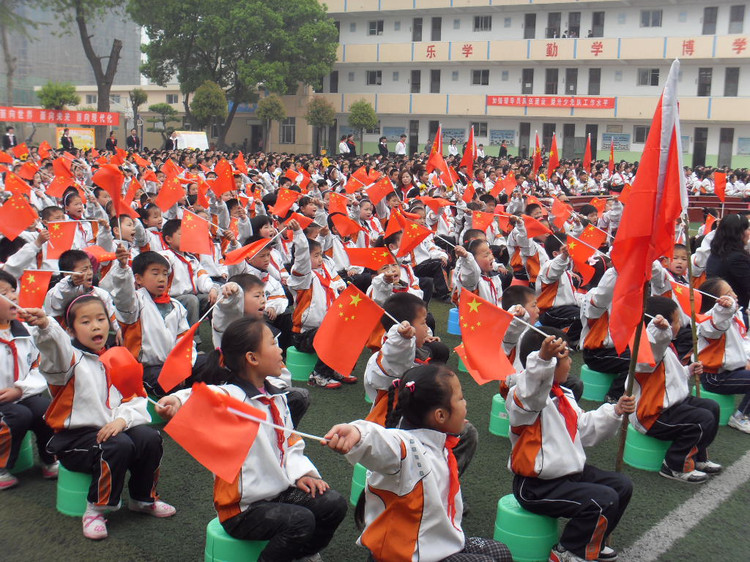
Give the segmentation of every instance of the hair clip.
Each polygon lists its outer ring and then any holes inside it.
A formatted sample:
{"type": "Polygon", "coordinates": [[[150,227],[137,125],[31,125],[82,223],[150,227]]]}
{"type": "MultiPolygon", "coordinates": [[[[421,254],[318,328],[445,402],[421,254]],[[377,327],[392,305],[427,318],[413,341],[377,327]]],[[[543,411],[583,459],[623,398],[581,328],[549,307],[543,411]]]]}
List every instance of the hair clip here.
{"type": "Polygon", "coordinates": [[[410,381],[405,384],[405,388],[407,388],[413,393],[415,389],[415,383],[414,381],[410,381]]]}
{"type": "Polygon", "coordinates": [[[224,357],[224,355],[221,349],[222,348],[215,348],[218,353],[218,362],[220,366],[225,368],[226,367],[224,357]]]}
{"type": "Polygon", "coordinates": [[[392,386],[397,389],[401,388],[400,387],[400,381],[399,379],[395,379],[392,383],[392,386]]]}

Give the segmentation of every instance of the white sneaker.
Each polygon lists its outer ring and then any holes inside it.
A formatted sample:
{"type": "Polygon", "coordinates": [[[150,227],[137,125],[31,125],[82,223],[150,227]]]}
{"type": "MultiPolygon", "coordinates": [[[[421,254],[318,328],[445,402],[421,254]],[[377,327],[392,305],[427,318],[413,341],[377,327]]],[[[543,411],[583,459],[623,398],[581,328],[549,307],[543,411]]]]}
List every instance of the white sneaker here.
{"type": "Polygon", "coordinates": [[[669,469],[664,463],[659,472],[661,476],[686,483],[697,484],[705,483],[709,478],[708,474],[699,470],[695,470],[688,472],[679,472],[669,469]]]}
{"type": "Polygon", "coordinates": [[[44,479],[57,479],[59,471],[59,461],[55,461],[50,464],[42,464],[42,475],[44,479]]]}
{"type": "Polygon", "coordinates": [[[0,469],[0,490],[8,489],[18,484],[18,479],[14,476],[6,469],[0,469]]]}
{"type": "Polygon", "coordinates": [[[735,413],[730,417],[728,422],[728,426],[743,432],[746,433],[750,433],[750,420],[747,416],[743,415],[739,415],[735,413]]]}
{"type": "Polygon", "coordinates": [[[695,461],[695,468],[700,471],[710,475],[717,474],[721,472],[724,466],[709,460],[705,461],[695,461]]]}
{"type": "Polygon", "coordinates": [[[549,562],[585,562],[584,558],[579,557],[573,553],[567,550],[559,544],[556,544],[552,549],[549,556],[549,562]]]}

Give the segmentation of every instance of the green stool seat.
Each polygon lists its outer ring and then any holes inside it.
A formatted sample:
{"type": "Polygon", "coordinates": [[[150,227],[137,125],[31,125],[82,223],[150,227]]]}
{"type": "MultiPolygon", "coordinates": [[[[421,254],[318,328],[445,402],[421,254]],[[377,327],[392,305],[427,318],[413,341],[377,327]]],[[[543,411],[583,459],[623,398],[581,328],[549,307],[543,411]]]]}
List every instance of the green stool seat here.
{"type": "Polygon", "coordinates": [[[253,541],[236,539],[227,534],[220,522],[218,518],[214,518],[207,526],[204,562],[253,562],[257,561],[261,553],[265,548],[269,541],[253,541]]]}
{"type": "Polygon", "coordinates": [[[317,355],[309,353],[305,353],[298,350],[293,346],[286,349],[286,368],[290,371],[293,381],[302,382],[307,382],[311,374],[318,359],[317,355]]]}
{"type": "Polygon", "coordinates": [[[458,370],[459,372],[468,373],[468,370],[465,365],[461,358],[459,356],[458,363],[458,370]]]}
{"type": "MultiPolygon", "coordinates": [[[[718,403],[720,408],[719,421],[719,426],[726,426],[731,416],[736,410],[735,395],[731,394],[725,395],[710,392],[701,387],[701,398],[714,400],[718,403]]],[[[696,395],[695,386],[692,390],[692,396],[696,395]]]]}
{"type": "Polygon", "coordinates": [[[612,382],[616,376],[615,374],[602,373],[592,370],[584,364],[581,370],[581,379],[584,384],[582,397],[587,400],[596,401],[603,401],[607,393],[612,382]]]}
{"type": "Polygon", "coordinates": [[[504,398],[499,394],[493,395],[489,426],[489,432],[494,435],[505,437],[509,437],[509,421],[504,398]]]}
{"type": "MultiPolygon", "coordinates": [[[[151,417],[151,421],[148,425],[160,425],[166,421],[157,413],[155,405],[151,402],[147,400],[147,408],[148,412],[151,417]]],[[[157,397],[149,395],[149,397],[153,399],[158,401],[157,397]]]]}
{"type": "Polygon", "coordinates": [[[658,439],[639,433],[632,425],[628,427],[623,458],[624,462],[630,466],[643,470],[655,472],[660,470],[667,450],[671,445],[673,441],[666,441],[658,439]]]}
{"type": "Polygon", "coordinates": [[[356,506],[360,496],[366,485],[367,469],[361,464],[357,463],[354,467],[350,495],[350,503],[352,506],[356,506]]]}
{"type": "Polygon", "coordinates": [[[511,493],[501,498],[498,502],[494,534],[494,540],[500,541],[507,545],[515,562],[547,562],[551,549],[558,540],[558,519],[540,515],[534,514],[523,509],[511,493]]]}
{"type": "Polygon", "coordinates": [[[57,490],[56,507],[59,512],[65,515],[76,517],[81,517],[84,513],[87,506],[87,498],[93,475],[86,473],[69,471],[60,464],[57,485],[57,490]]]}
{"type": "Polygon", "coordinates": [[[18,474],[31,468],[34,466],[34,457],[32,439],[32,431],[27,431],[20,448],[18,457],[14,466],[10,471],[13,474],[18,474]]]}

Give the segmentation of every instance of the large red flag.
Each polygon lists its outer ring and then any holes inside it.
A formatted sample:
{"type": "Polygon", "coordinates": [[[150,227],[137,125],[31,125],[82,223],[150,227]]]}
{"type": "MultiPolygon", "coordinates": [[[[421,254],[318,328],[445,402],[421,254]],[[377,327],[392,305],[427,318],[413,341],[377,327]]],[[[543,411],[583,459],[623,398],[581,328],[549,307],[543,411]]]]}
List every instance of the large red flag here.
{"type": "Polygon", "coordinates": [[[459,165],[459,168],[463,166],[467,166],[467,174],[470,179],[474,179],[474,163],[476,159],[476,149],[474,133],[474,129],[472,125],[469,134],[469,138],[466,147],[459,165]]]}
{"type": "Polygon", "coordinates": [[[78,223],[74,221],[61,221],[57,222],[49,222],[48,226],[50,237],[48,244],[47,255],[47,259],[59,259],[60,255],[64,252],[71,249],[75,236],[76,231],[78,227],[78,223]]]}
{"type": "Polygon", "coordinates": [[[214,248],[209,231],[209,222],[205,219],[189,211],[185,211],[181,223],[180,251],[197,254],[212,255],[214,252],[214,248]]]}
{"type": "Polygon", "coordinates": [[[391,252],[386,247],[372,248],[347,248],[345,250],[349,258],[349,261],[352,266],[361,266],[376,271],[382,267],[389,264],[396,264],[396,261],[391,252]]]}
{"type": "Polygon", "coordinates": [[[538,133],[536,133],[535,143],[535,147],[533,155],[532,164],[532,170],[533,174],[537,174],[542,165],[542,160],[540,143],[538,133]]]}
{"type": "Polygon", "coordinates": [[[536,219],[528,215],[523,215],[522,218],[529,238],[532,238],[546,234],[552,234],[552,231],[546,226],[536,219]]]}
{"type": "Polygon", "coordinates": [[[642,316],[644,284],[651,279],[652,264],[655,259],[672,255],[675,238],[675,223],[687,206],[687,196],[682,168],[682,152],[677,100],[677,79],[679,71],[679,61],[674,61],[653,119],[636,178],[633,182],[629,205],[625,207],[611,254],[613,263],[618,272],[618,281],[615,286],[610,325],[610,331],[618,353],[623,351],[642,316]]]}
{"type": "Polygon", "coordinates": [[[416,198],[421,200],[424,204],[432,210],[435,214],[439,213],[441,208],[450,206],[454,205],[449,200],[445,199],[426,196],[420,196],[416,198]]]}
{"type": "Polygon", "coordinates": [[[362,226],[348,216],[338,213],[334,213],[329,216],[337,231],[339,236],[344,237],[353,237],[357,236],[359,232],[364,230],[362,226]]]}
{"type": "Polygon", "coordinates": [[[225,255],[224,264],[227,265],[234,265],[240,263],[246,259],[250,259],[256,255],[271,242],[271,239],[264,239],[258,240],[250,244],[229,252],[225,255]]]}
{"type": "Polygon", "coordinates": [[[259,422],[242,417],[230,412],[229,408],[248,414],[260,420],[266,420],[265,412],[230,396],[221,391],[215,392],[203,383],[195,384],[190,397],[163,429],[171,437],[202,465],[226,482],[234,482],[253,444],[259,429],[259,422]]]}
{"type": "Polygon", "coordinates": [[[192,363],[194,344],[194,336],[200,325],[200,322],[196,322],[193,326],[180,337],[166,358],[157,381],[164,391],[169,392],[192,374],[192,363]]]}
{"type": "Polygon", "coordinates": [[[124,182],[124,174],[115,166],[111,164],[103,165],[93,176],[91,181],[102,188],[111,196],[115,216],[128,215],[135,219],[139,216],[137,213],[130,205],[126,203],[122,196],[122,186],[124,182]]]}
{"type": "Polygon", "coordinates": [[[160,170],[167,176],[173,175],[178,177],[184,170],[180,167],[171,159],[167,159],[161,167],[160,170]]]}
{"type": "Polygon", "coordinates": [[[352,284],[346,288],[332,304],[325,316],[315,336],[313,344],[318,357],[325,363],[337,372],[344,375],[349,375],[356,364],[357,360],[374,329],[378,325],[384,310],[352,284]]]}
{"type": "Polygon", "coordinates": [[[300,192],[284,188],[283,188],[278,191],[276,201],[272,208],[273,214],[279,217],[284,217],[288,213],[292,206],[297,200],[301,196],[300,192]]]}
{"type": "Polygon", "coordinates": [[[496,380],[504,380],[516,371],[502,349],[502,342],[506,332],[514,316],[508,312],[479,297],[467,290],[462,290],[459,305],[459,318],[467,367],[477,371],[485,381],[496,380]]]}
{"type": "Polygon", "coordinates": [[[0,207],[0,232],[7,238],[14,241],[18,235],[29,227],[37,218],[37,213],[28,203],[22,195],[13,195],[0,207]]]}
{"type": "Polygon", "coordinates": [[[12,151],[16,157],[21,160],[26,159],[29,155],[29,150],[27,145],[25,142],[12,147],[12,151]]]}
{"type": "Polygon", "coordinates": [[[559,159],[559,154],[557,144],[556,135],[557,134],[553,133],[549,155],[548,162],[548,171],[547,175],[549,178],[554,171],[558,168],[560,164],[559,159]]]}
{"type": "Polygon", "coordinates": [[[590,133],[587,136],[587,141],[585,150],[583,158],[583,167],[587,174],[591,172],[592,157],[592,153],[590,133]]]}
{"type": "Polygon", "coordinates": [[[714,189],[715,193],[720,200],[724,203],[726,195],[725,194],[726,189],[727,177],[726,173],[718,171],[714,173],[714,182],[715,184],[714,189]]]}
{"type": "Polygon", "coordinates": [[[217,197],[228,191],[235,190],[235,185],[233,171],[231,165],[226,159],[222,158],[214,167],[214,171],[217,175],[216,179],[211,182],[211,188],[217,197]]]}
{"type": "Polygon", "coordinates": [[[491,225],[495,218],[495,215],[492,213],[488,213],[477,211],[473,211],[471,214],[472,224],[472,228],[480,230],[483,232],[491,225]]]}
{"type": "Polygon", "coordinates": [[[424,240],[433,233],[431,230],[414,222],[404,219],[404,225],[403,232],[399,248],[397,253],[397,257],[406,256],[424,240]]]}
{"type": "Polygon", "coordinates": [[[53,272],[51,271],[27,270],[21,275],[18,297],[18,303],[21,308],[42,308],[49,286],[53,272]]]}
{"type": "Polygon", "coordinates": [[[366,190],[369,198],[373,204],[377,205],[385,196],[394,191],[393,185],[388,177],[383,177],[374,185],[366,190]]]}
{"type": "Polygon", "coordinates": [[[29,184],[13,172],[7,171],[5,178],[5,189],[17,195],[29,195],[31,189],[29,184]]]}
{"type": "Polygon", "coordinates": [[[235,157],[234,163],[238,171],[246,175],[248,174],[248,169],[241,150],[236,158],[235,157]]]}
{"type": "Polygon", "coordinates": [[[116,346],[109,349],[100,355],[100,359],[104,365],[111,380],[113,386],[115,386],[125,400],[133,396],[148,397],[143,385],[143,366],[132,354],[125,346],[116,346]]]}

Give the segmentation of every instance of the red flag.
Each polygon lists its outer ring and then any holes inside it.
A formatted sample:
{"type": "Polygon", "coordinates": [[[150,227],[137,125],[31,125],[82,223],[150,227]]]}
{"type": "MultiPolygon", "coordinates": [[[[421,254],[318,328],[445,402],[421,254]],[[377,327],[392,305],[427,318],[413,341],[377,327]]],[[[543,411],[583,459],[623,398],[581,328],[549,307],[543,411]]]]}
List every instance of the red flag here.
{"type": "Polygon", "coordinates": [[[259,431],[259,422],[247,419],[230,412],[229,408],[243,412],[261,420],[267,419],[265,412],[241,401],[231,397],[223,392],[215,392],[203,383],[194,384],[191,396],[163,429],[169,435],[204,467],[226,482],[234,483],[259,431]]]}
{"type": "Polygon", "coordinates": [[[28,180],[33,180],[35,175],[39,170],[38,166],[31,161],[27,161],[20,167],[17,173],[21,177],[28,180]]]}
{"type": "Polygon", "coordinates": [[[727,179],[726,173],[718,171],[714,173],[714,182],[715,184],[714,189],[715,193],[720,200],[724,203],[725,201],[725,195],[727,179]]]}
{"type": "Polygon", "coordinates": [[[290,189],[282,188],[277,193],[277,198],[275,203],[272,208],[272,213],[279,217],[284,217],[288,213],[292,206],[302,194],[298,192],[290,189]]]}
{"type": "Polygon", "coordinates": [[[186,195],[185,189],[177,176],[169,176],[163,183],[157,196],[154,202],[156,206],[160,208],[164,213],[168,210],[186,195]]]}
{"type": "Polygon", "coordinates": [[[102,188],[111,196],[115,216],[128,215],[135,219],[138,219],[138,213],[122,198],[122,186],[124,182],[124,174],[115,166],[111,164],[103,165],[93,176],[91,181],[102,188]]]}
{"type": "Polygon", "coordinates": [[[48,244],[47,259],[59,259],[60,255],[64,252],[71,249],[75,236],[76,231],[78,227],[78,223],[74,221],[61,221],[57,222],[48,222],[50,237],[48,244]]]}
{"type": "Polygon", "coordinates": [[[209,222],[205,219],[189,211],[185,211],[181,223],[181,228],[180,251],[198,254],[213,255],[214,251],[214,247],[209,232],[209,222]]]}
{"type": "Polygon", "coordinates": [[[604,231],[590,224],[589,223],[579,236],[580,240],[598,249],[604,244],[607,238],[607,233],[604,231]]]}
{"type": "Polygon", "coordinates": [[[125,400],[133,396],[148,397],[143,385],[143,366],[132,354],[125,346],[117,346],[109,349],[100,355],[100,360],[105,366],[107,374],[110,378],[112,385],[116,387],[125,400]]]}
{"type": "Polygon", "coordinates": [[[229,252],[225,255],[224,264],[227,265],[234,265],[240,263],[245,260],[253,258],[256,255],[271,242],[271,239],[265,239],[265,238],[256,241],[250,244],[229,252]]]}
{"type": "Polygon", "coordinates": [[[30,270],[25,270],[20,279],[18,298],[18,305],[22,308],[42,308],[49,286],[53,272],[52,271],[30,270]]]}
{"type": "Polygon", "coordinates": [[[115,148],[115,152],[110,159],[110,164],[118,166],[124,164],[127,158],[127,152],[120,148],[115,148]]]}
{"type": "Polygon", "coordinates": [[[526,199],[526,203],[525,204],[527,208],[530,204],[535,204],[539,206],[542,213],[545,218],[549,213],[546,207],[536,196],[532,195],[528,195],[526,199]]]}
{"type": "Polygon", "coordinates": [[[608,165],[608,169],[610,176],[613,174],[615,166],[614,151],[614,144],[613,139],[611,139],[610,152],[609,160],[608,165]]]}
{"type": "Polygon", "coordinates": [[[404,219],[404,228],[399,248],[397,253],[397,257],[401,257],[407,255],[417,247],[422,241],[432,234],[431,230],[414,222],[404,219]]]}
{"type": "Polygon", "coordinates": [[[74,181],[72,178],[60,176],[55,176],[50,184],[46,189],[45,193],[51,197],[61,198],[66,190],[70,187],[74,185],[74,181]]]}
{"type": "Polygon", "coordinates": [[[378,181],[380,175],[377,171],[373,170],[368,171],[366,166],[362,166],[352,173],[345,187],[346,193],[353,193],[359,190],[363,187],[367,187],[378,181]],[[358,183],[352,183],[351,180],[354,180],[358,183]]]}
{"type": "Polygon", "coordinates": [[[9,171],[10,172],[6,172],[5,185],[6,190],[11,192],[16,195],[30,195],[30,185],[14,173],[9,171]]]}
{"type": "Polygon", "coordinates": [[[547,176],[550,177],[555,170],[559,167],[559,155],[556,138],[556,134],[553,133],[548,161],[548,172],[547,176]]]}
{"type": "Polygon", "coordinates": [[[704,231],[704,235],[707,234],[713,230],[713,226],[716,221],[716,217],[713,215],[709,213],[706,217],[704,231]]]}
{"type": "MultiPolygon", "coordinates": [[[[640,340],[637,355],[637,363],[647,364],[653,367],[656,363],[651,345],[648,339],[645,325],[644,324],[642,336],[640,340]]],[[[629,340],[628,346],[633,354],[634,345],[635,331],[629,340]]]]}
{"type": "MultiPolygon", "coordinates": [[[[689,316],[691,315],[690,299],[689,292],[690,288],[686,285],[680,284],[670,280],[673,294],[678,302],[684,313],[689,316]]],[[[702,294],[695,289],[692,289],[693,291],[695,310],[699,312],[702,305],[702,294]]]]}
{"type": "Polygon", "coordinates": [[[197,181],[198,187],[198,191],[196,200],[196,204],[206,209],[210,208],[210,203],[207,196],[208,191],[210,188],[209,184],[203,179],[199,178],[197,181]]]}
{"type": "Polygon", "coordinates": [[[345,250],[349,258],[349,261],[352,266],[359,266],[376,271],[382,267],[389,264],[396,264],[396,261],[391,252],[386,247],[372,248],[347,248],[345,250]]]}
{"type": "Polygon", "coordinates": [[[596,270],[588,263],[588,259],[595,253],[596,249],[587,246],[578,239],[569,235],[567,242],[569,254],[574,264],[576,269],[581,275],[584,285],[587,285],[591,280],[596,270]]]}
{"type": "Polygon", "coordinates": [[[569,205],[562,202],[557,197],[553,197],[552,214],[554,216],[553,223],[558,230],[562,231],[566,222],[572,214],[572,209],[569,205]]]}
{"type": "MultiPolygon", "coordinates": [[[[438,154],[442,156],[443,150],[443,144],[442,131],[441,124],[439,124],[436,133],[435,137],[433,141],[430,154],[430,159],[433,154],[438,154]]],[[[428,172],[430,171],[428,168],[428,172]]]]}
{"type": "Polygon", "coordinates": [[[50,151],[53,149],[47,141],[42,141],[38,148],[38,153],[42,159],[46,159],[50,157],[50,151]]]}
{"type": "Polygon", "coordinates": [[[29,150],[27,145],[25,142],[12,147],[12,151],[16,158],[22,160],[26,159],[29,155],[29,150]]]}
{"type": "Polygon", "coordinates": [[[28,203],[24,197],[20,195],[13,195],[0,207],[0,232],[7,238],[14,241],[20,233],[28,228],[37,218],[37,213],[28,203]]]}
{"type": "Polygon", "coordinates": [[[319,358],[327,365],[340,374],[349,375],[356,364],[357,360],[375,327],[379,324],[384,311],[354,285],[350,284],[332,304],[325,316],[314,338],[313,346],[319,358]]]}
{"type": "Polygon", "coordinates": [[[583,158],[583,167],[587,174],[591,172],[592,157],[591,140],[590,133],[587,137],[587,141],[585,150],[583,158]]]}
{"type": "Polygon", "coordinates": [[[474,185],[471,180],[466,187],[462,196],[462,200],[467,204],[473,200],[475,195],[475,189],[474,185]]]}
{"type": "Polygon", "coordinates": [[[241,150],[236,158],[235,157],[234,163],[237,170],[246,175],[248,174],[248,169],[241,150]]]}
{"type": "Polygon", "coordinates": [[[599,197],[594,197],[588,202],[597,209],[597,216],[601,216],[604,211],[606,207],[606,200],[598,198],[599,197]]]}
{"type": "Polygon", "coordinates": [[[235,185],[233,171],[231,166],[225,158],[222,158],[214,167],[214,171],[217,175],[216,179],[211,182],[211,188],[217,197],[228,191],[235,190],[235,185]]]}
{"type": "Polygon", "coordinates": [[[308,226],[314,222],[314,220],[310,218],[295,212],[293,212],[287,220],[282,224],[286,225],[292,220],[296,220],[300,226],[302,230],[306,229],[308,226]]]}
{"type": "Polygon", "coordinates": [[[474,163],[476,159],[476,149],[474,133],[474,129],[472,125],[469,134],[469,138],[466,147],[459,165],[459,168],[463,166],[467,166],[467,174],[470,179],[474,179],[474,163]]]}
{"type": "Polygon", "coordinates": [[[142,157],[137,153],[133,153],[132,155],[134,160],[136,164],[142,168],[146,169],[150,169],[150,165],[149,161],[148,161],[142,157]]]}
{"type": "Polygon", "coordinates": [[[124,197],[123,200],[126,205],[130,206],[134,199],[136,192],[143,189],[139,181],[133,177],[132,177],[129,184],[127,192],[124,197]]]}
{"type": "Polygon", "coordinates": [[[440,208],[448,207],[454,205],[449,200],[445,199],[426,196],[420,196],[416,198],[421,200],[424,204],[432,210],[436,214],[440,212],[440,208]]]}
{"type": "Polygon", "coordinates": [[[613,263],[618,272],[618,280],[614,291],[610,330],[617,351],[622,352],[641,318],[644,284],[650,280],[653,261],[663,256],[672,256],[675,236],[675,223],[687,206],[687,196],[682,168],[682,151],[676,92],[679,62],[675,61],[672,66],[662,95],[657,106],[632,190],[630,204],[625,207],[611,254],[613,263]]]}
{"type": "Polygon", "coordinates": [[[487,213],[478,211],[474,211],[471,213],[472,221],[472,228],[480,230],[483,232],[494,222],[495,216],[493,213],[487,213]]]}
{"type": "Polygon", "coordinates": [[[330,196],[328,209],[330,214],[339,213],[343,214],[348,216],[349,212],[347,205],[348,199],[344,196],[338,193],[331,192],[330,196]]]}
{"type": "Polygon", "coordinates": [[[92,257],[95,258],[98,263],[103,263],[115,260],[116,258],[116,253],[106,251],[103,247],[96,245],[87,246],[84,251],[92,257]]]}
{"type": "Polygon", "coordinates": [[[619,194],[611,192],[609,194],[614,194],[617,198],[623,205],[627,205],[629,201],[630,195],[632,188],[631,184],[625,183],[622,190],[619,194]]]}
{"type": "Polygon", "coordinates": [[[532,162],[532,170],[533,174],[537,174],[542,165],[542,160],[540,143],[538,133],[536,133],[535,146],[532,162]]]}
{"type": "Polygon", "coordinates": [[[459,315],[465,355],[469,362],[465,364],[477,372],[485,382],[492,380],[504,380],[516,371],[502,349],[502,342],[506,332],[514,316],[508,312],[479,297],[467,290],[462,290],[459,302],[459,315]]]}
{"type": "Polygon", "coordinates": [[[158,183],[158,178],[153,170],[149,169],[145,169],[141,177],[141,180],[145,182],[149,182],[158,183]]]}
{"type": "Polygon", "coordinates": [[[4,163],[13,164],[14,160],[12,156],[11,156],[7,153],[3,151],[0,151],[0,163],[4,163]]]}
{"type": "Polygon", "coordinates": [[[286,171],[284,175],[284,177],[290,179],[293,183],[297,183],[300,173],[290,167],[286,171]]]}
{"type": "Polygon", "coordinates": [[[390,193],[394,191],[393,185],[387,177],[383,177],[374,185],[366,190],[368,198],[369,198],[375,206],[386,197],[390,193]]]}
{"type": "Polygon", "coordinates": [[[163,164],[160,169],[166,176],[174,175],[175,176],[179,176],[184,170],[177,165],[172,159],[167,159],[163,164]]]}
{"type": "Polygon", "coordinates": [[[196,322],[193,326],[180,337],[166,358],[158,379],[159,384],[165,392],[169,392],[175,387],[190,376],[192,372],[192,363],[194,344],[193,340],[196,332],[200,326],[200,322],[196,322]]]}
{"type": "Polygon", "coordinates": [[[526,215],[521,215],[529,238],[532,238],[546,234],[552,234],[551,230],[539,221],[530,216],[526,215]]]}
{"type": "Polygon", "coordinates": [[[404,229],[405,220],[400,210],[398,209],[394,209],[386,225],[386,227],[383,237],[387,238],[391,235],[404,229]]]}
{"type": "Polygon", "coordinates": [[[340,236],[345,237],[355,237],[363,228],[357,222],[345,215],[337,213],[329,215],[340,236]]]}

